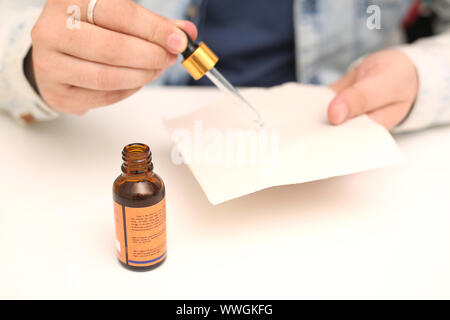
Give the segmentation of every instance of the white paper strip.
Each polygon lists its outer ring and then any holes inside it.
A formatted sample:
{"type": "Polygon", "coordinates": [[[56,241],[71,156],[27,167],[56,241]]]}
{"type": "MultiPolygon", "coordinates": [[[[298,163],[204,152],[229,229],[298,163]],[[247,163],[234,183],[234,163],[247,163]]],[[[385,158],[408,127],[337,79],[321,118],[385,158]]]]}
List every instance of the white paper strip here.
{"type": "MultiPolygon", "coordinates": [[[[389,132],[366,116],[361,116],[351,120],[340,126],[331,126],[327,120],[327,106],[335,94],[328,88],[290,83],[269,89],[250,89],[243,91],[244,96],[260,111],[266,124],[264,128],[258,129],[228,100],[224,99],[200,109],[189,115],[174,119],[166,120],[165,124],[181,155],[198,181],[212,204],[217,204],[267,188],[275,186],[300,183],[353,173],[399,163],[403,157],[389,132]]],[[[179,156],[175,153],[171,156],[175,162],[180,161],[179,156]]]]}

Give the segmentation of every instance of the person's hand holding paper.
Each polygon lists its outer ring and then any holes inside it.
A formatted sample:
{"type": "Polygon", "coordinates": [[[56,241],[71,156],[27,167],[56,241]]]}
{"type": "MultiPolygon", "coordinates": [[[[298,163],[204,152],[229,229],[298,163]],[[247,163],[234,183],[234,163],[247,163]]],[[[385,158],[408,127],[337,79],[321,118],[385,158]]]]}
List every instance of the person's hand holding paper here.
{"type": "Polygon", "coordinates": [[[333,91],[325,87],[306,86],[294,83],[290,83],[270,89],[250,89],[242,93],[260,112],[267,125],[261,129],[256,129],[228,100],[224,99],[200,109],[189,115],[166,121],[166,125],[181,154],[211,202],[216,204],[274,186],[300,183],[337,176],[394,164],[400,161],[401,155],[394,141],[387,130],[364,115],[350,120],[341,126],[331,126],[327,120],[327,107],[334,96],[333,91]]]}
{"type": "Polygon", "coordinates": [[[365,114],[388,129],[392,129],[401,123],[407,116],[413,106],[414,102],[417,97],[419,85],[417,70],[413,63],[405,54],[398,50],[386,50],[370,55],[364,59],[346,75],[330,86],[333,90],[337,92],[337,96],[331,102],[328,109],[328,117],[331,124],[339,125],[354,117],[365,114]]]}

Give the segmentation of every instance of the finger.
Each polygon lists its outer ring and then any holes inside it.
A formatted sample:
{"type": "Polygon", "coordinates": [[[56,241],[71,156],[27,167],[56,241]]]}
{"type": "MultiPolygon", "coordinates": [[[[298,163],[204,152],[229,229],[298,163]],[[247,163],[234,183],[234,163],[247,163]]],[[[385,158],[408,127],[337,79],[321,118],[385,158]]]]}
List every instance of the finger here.
{"type": "Polygon", "coordinates": [[[72,102],[76,102],[76,105],[74,106],[72,111],[79,111],[74,114],[81,114],[85,113],[89,109],[97,108],[107,106],[121,101],[129,97],[141,89],[142,88],[137,88],[125,90],[109,91],[101,91],[93,90],[77,87],[67,87],[67,94],[75,98],[72,102]]]}
{"type": "MultiPolygon", "coordinates": [[[[101,27],[137,37],[157,44],[164,48],[172,53],[181,53],[187,48],[187,37],[176,24],[165,18],[141,6],[130,0],[98,0],[94,13],[94,18],[95,24],[101,27]]],[[[86,1],[86,8],[81,12],[87,12],[88,1],[86,1]]]]}
{"type": "Polygon", "coordinates": [[[356,77],[356,73],[357,75],[355,68],[341,78],[340,79],[329,86],[332,90],[338,93],[345,89],[354,84],[356,77]]]}
{"type": "Polygon", "coordinates": [[[64,85],[58,86],[57,91],[52,94],[46,96],[46,100],[51,106],[60,112],[78,115],[82,115],[91,109],[110,105],[116,103],[125,99],[137,92],[140,88],[126,90],[110,91],[99,91],[64,85]]]}
{"type": "Polygon", "coordinates": [[[85,22],[81,22],[81,28],[70,30],[70,36],[66,37],[67,41],[54,41],[55,49],[63,53],[86,60],[110,65],[141,69],[160,69],[169,67],[176,62],[177,56],[168,52],[160,46],[154,44],[136,37],[105,29],[85,22]]]}
{"type": "Polygon", "coordinates": [[[196,40],[197,36],[198,36],[198,32],[197,28],[194,23],[191,22],[186,20],[170,20],[174,23],[181,29],[188,33],[192,40],[196,40]]]}
{"type": "Polygon", "coordinates": [[[64,54],[57,54],[45,60],[39,59],[40,62],[35,64],[35,68],[38,68],[40,73],[48,73],[50,78],[54,79],[56,82],[83,88],[104,91],[111,91],[131,89],[143,86],[152,81],[162,74],[162,70],[146,70],[112,66],[83,60],[64,54]]]}
{"type": "Polygon", "coordinates": [[[389,80],[384,77],[378,76],[373,76],[360,81],[358,81],[349,87],[342,90],[331,102],[328,109],[328,115],[330,123],[337,125],[342,123],[349,119],[395,102],[394,96],[395,92],[390,92],[393,90],[385,90],[386,87],[389,87],[389,80]]]}

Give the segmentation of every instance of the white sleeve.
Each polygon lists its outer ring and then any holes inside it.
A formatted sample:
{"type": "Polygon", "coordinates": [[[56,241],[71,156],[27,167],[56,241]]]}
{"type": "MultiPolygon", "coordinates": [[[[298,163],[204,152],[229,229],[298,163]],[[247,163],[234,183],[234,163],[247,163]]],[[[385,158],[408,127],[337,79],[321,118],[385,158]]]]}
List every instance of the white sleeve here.
{"type": "Polygon", "coordinates": [[[450,32],[418,41],[413,44],[399,47],[399,49],[411,59],[415,65],[418,73],[419,81],[419,90],[417,98],[414,105],[405,121],[391,131],[396,132],[400,132],[417,130],[436,125],[450,123],[450,32]]]}
{"type": "Polygon", "coordinates": [[[36,121],[50,120],[58,117],[58,113],[49,107],[35,92],[29,83],[25,76],[23,68],[23,61],[31,47],[31,31],[35,23],[41,12],[41,8],[25,5],[20,8],[15,8],[6,4],[0,4],[0,21],[2,21],[2,26],[0,29],[0,109],[6,110],[12,117],[23,123],[28,123],[36,121]]]}

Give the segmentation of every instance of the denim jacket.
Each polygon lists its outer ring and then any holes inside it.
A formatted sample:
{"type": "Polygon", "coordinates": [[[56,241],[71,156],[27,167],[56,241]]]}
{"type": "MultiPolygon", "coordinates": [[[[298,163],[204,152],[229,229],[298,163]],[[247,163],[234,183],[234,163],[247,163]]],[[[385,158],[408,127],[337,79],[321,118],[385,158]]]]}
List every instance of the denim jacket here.
{"type": "MultiPolygon", "coordinates": [[[[297,78],[299,82],[314,84],[328,84],[342,76],[354,62],[363,56],[391,45],[393,37],[413,0],[294,0],[293,10],[295,31],[297,78]]],[[[14,118],[23,121],[23,114],[30,114],[37,120],[48,120],[56,118],[58,114],[36,95],[23,75],[23,60],[31,45],[30,32],[44,4],[45,0],[17,0],[13,2],[0,4],[0,16],[2,23],[0,33],[0,108],[7,110],[14,118]]],[[[420,129],[431,125],[450,122],[450,36],[450,32],[412,44],[397,47],[409,56],[416,66],[420,82],[419,94],[413,110],[407,120],[396,131],[420,129]]],[[[207,0],[135,0],[141,5],[171,19],[189,19],[201,25],[207,0]]],[[[156,84],[187,84],[188,75],[179,63],[166,71],[156,84]]],[[[428,0],[437,11],[443,31],[450,19],[450,0],[428,0]]]]}

